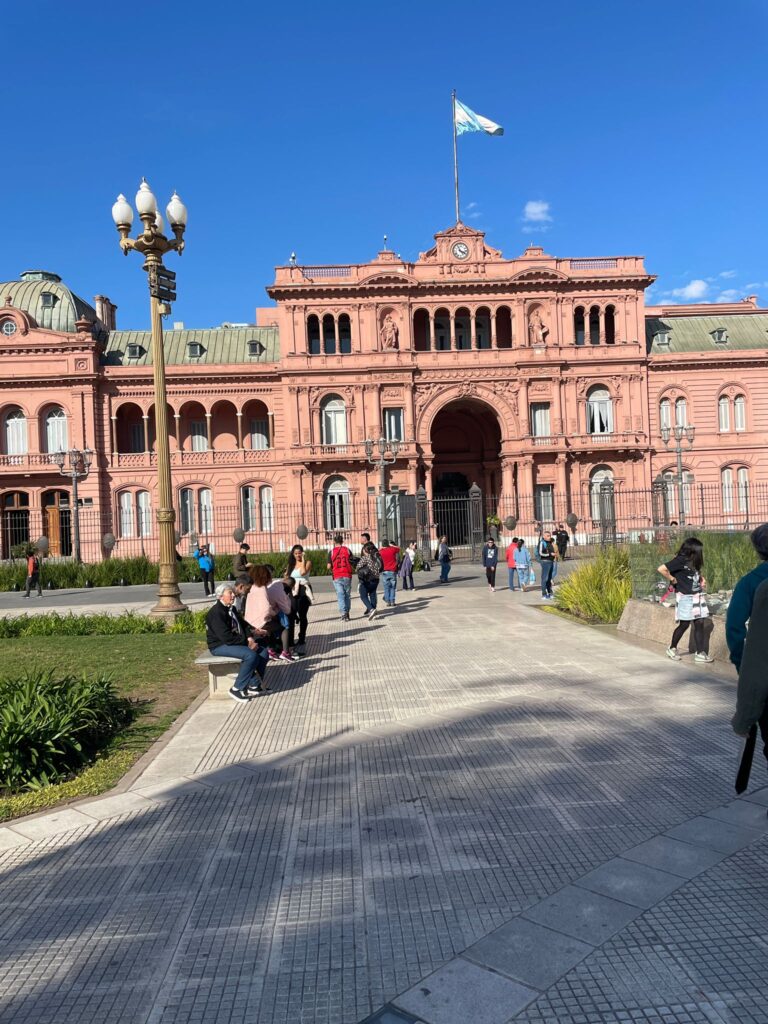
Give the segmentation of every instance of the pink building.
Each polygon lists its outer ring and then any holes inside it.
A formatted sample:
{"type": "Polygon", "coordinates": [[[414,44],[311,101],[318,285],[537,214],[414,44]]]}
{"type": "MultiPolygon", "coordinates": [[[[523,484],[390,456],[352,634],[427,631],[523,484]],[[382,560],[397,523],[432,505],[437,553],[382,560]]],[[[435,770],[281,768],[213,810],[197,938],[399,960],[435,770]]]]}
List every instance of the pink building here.
{"type": "MultiPolygon", "coordinates": [[[[584,535],[601,531],[607,518],[622,533],[685,517],[689,522],[734,527],[768,517],[768,311],[758,310],[754,296],[735,304],[646,307],[643,294],[652,280],[641,257],[554,258],[535,245],[511,260],[486,244],[484,234],[460,224],[435,235],[435,245],[409,264],[387,249],[364,265],[281,266],[267,292],[275,305],[257,310],[257,326],[225,324],[209,331],[176,328],[165,333],[173,481],[182,551],[203,534],[221,550],[232,549],[232,529],[242,526],[255,550],[291,545],[299,522],[308,525],[312,544],[339,527],[351,537],[376,524],[379,471],[366,458],[364,439],[383,436],[400,444],[390,471],[386,514],[398,532],[448,530],[460,544],[469,530],[466,495],[473,482],[482,490],[482,515],[515,516],[522,533],[575,512],[584,535]],[[694,444],[684,443],[683,477],[678,486],[676,455],[662,444],[661,427],[695,425],[694,444]],[[421,513],[414,499],[422,487],[421,513]]],[[[72,486],[49,457],[60,449],[91,447],[96,455],[90,472],[79,486],[83,558],[101,558],[105,535],[115,535],[115,554],[154,553],[155,474],[153,392],[149,333],[116,330],[114,306],[102,296],[92,306],[78,298],[52,273],[28,272],[0,287],[0,343],[5,371],[0,389],[0,553],[45,534],[55,555],[68,555],[72,545],[72,486]]]]}

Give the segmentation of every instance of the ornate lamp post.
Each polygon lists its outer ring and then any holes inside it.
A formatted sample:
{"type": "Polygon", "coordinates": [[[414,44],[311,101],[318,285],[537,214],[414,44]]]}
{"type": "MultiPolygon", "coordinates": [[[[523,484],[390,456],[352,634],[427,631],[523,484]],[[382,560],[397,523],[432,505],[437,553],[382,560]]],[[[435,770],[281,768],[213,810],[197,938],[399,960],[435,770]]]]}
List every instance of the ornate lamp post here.
{"type": "Polygon", "coordinates": [[[73,523],[73,553],[75,561],[81,562],[80,527],[78,489],[78,480],[87,477],[94,453],[91,449],[87,448],[83,450],[73,449],[66,452],[59,451],[51,455],[51,461],[57,465],[60,473],[72,479],[73,523]]]}
{"type": "Polygon", "coordinates": [[[369,463],[379,469],[379,509],[378,522],[379,542],[387,533],[386,523],[387,467],[395,462],[398,456],[400,445],[398,440],[389,441],[382,436],[378,440],[366,439],[364,445],[366,456],[369,463]]]}
{"type": "Polygon", "coordinates": [[[163,219],[157,209],[157,200],[143,178],[134,202],[144,229],[136,238],[129,237],[134,214],[130,205],[121,193],[112,208],[112,216],[120,236],[120,247],[126,256],[131,249],[143,255],[149,282],[156,425],[158,500],[157,518],[159,538],[159,576],[158,601],[151,613],[157,615],[174,616],[187,610],[181,601],[175,552],[175,516],[172,494],[161,306],[175,300],[175,274],[164,267],[162,259],[166,252],[175,251],[181,254],[185,245],[183,237],[187,221],[187,210],[175,191],[167,206],[166,213],[174,238],[165,237],[163,219]]]}
{"type": "Polygon", "coordinates": [[[686,526],[685,493],[682,456],[684,439],[688,442],[689,448],[692,448],[695,434],[695,427],[691,425],[676,425],[671,428],[667,426],[661,427],[661,438],[666,447],[669,447],[671,441],[675,440],[674,448],[677,460],[677,483],[679,503],[679,522],[681,526],[686,526]]]}

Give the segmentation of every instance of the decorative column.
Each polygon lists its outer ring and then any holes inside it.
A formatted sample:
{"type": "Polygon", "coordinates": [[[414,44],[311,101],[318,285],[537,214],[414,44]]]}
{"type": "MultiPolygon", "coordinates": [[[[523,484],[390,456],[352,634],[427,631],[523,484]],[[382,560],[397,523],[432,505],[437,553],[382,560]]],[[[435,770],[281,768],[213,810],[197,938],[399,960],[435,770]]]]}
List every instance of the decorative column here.
{"type": "Polygon", "coordinates": [[[526,456],[521,460],[520,465],[522,478],[521,485],[524,498],[532,500],[534,495],[534,476],[533,471],[534,461],[532,456],[526,456]]]}
{"type": "Polygon", "coordinates": [[[181,415],[178,411],[174,413],[175,437],[176,440],[177,450],[181,452],[181,427],[180,425],[181,415]]]}
{"type": "Polygon", "coordinates": [[[606,335],[605,332],[605,309],[602,307],[598,307],[599,325],[599,342],[604,344],[606,335]]]}
{"type": "Polygon", "coordinates": [[[310,443],[316,445],[320,445],[322,442],[321,421],[320,417],[321,415],[319,406],[311,409],[311,416],[312,430],[310,443]]]}
{"type": "Polygon", "coordinates": [[[143,425],[144,447],[145,454],[149,452],[149,413],[142,413],[143,425]]]}
{"type": "Polygon", "coordinates": [[[415,441],[414,393],[413,385],[405,389],[404,414],[404,442],[409,443],[415,441]]]}
{"type": "Polygon", "coordinates": [[[274,411],[268,411],[267,415],[268,429],[268,448],[273,449],[275,446],[275,436],[274,415],[274,411]]]}
{"type": "Polygon", "coordinates": [[[236,410],[237,424],[237,449],[239,450],[243,448],[243,429],[242,420],[243,414],[242,410],[236,410]]]}
{"type": "Polygon", "coordinates": [[[408,460],[408,490],[410,494],[416,494],[418,487],[418,473],[416,460],[408,460]]]}
{"type": "Polygon", "coordinates": [[[502,481],[502,492],[501,497],[508,503],[510,503],[510,508],[514,507],[512,504],[514,497],[514,472],[515,460],[509,457],[502,457],[501,461],[502,481]]]}
{"type": "Polygon", "coordinates": [[[524,379],[520,381],[519,394],[519,416],[522,436],[527,436],[531,434],[531,430],[530,415],[528,403],[528,381],[524,379]]]}
{"type": "Polygon", "coordinates": [[[433,482],[432,478],[433,460],[424,458],[422,460],[425,470],[425,487],[429,504],[430,515],[433,515],[433,482]]]}
{"type": "Polygon", "coordinates": [[[208,452],[213,451],[212,436],[212,414],[209,410],[205,412],[206,426],[206,433],[208,452]]]}
{"type": "Polygon", "coordinates": [[[553,432],[557,435],[563,434],[562,409],[562,404],[560,378],[556,377],[553,382],[553,389],[552,393],[553,401],[553,411],[554,415],[553,432]]]}
{"type": "Polygon", "coordinates": [[[117,430],[117,416],[113,414],[110,418],[111,430],[111,447],[113,456],[118,453],[117,430]]]}
{"type": "Polygon", "coordinates": [[[492,349],[496,349],[498,347],[497,338],[496,319],[497,315],[497,310],[492,310],[490,314],[490,345],[492,349]]]}
{"type": "Polygon", "coordinates": [[[435,320],[434,311],[428,311],[429,325],[428,351],[435,351],[435,320]]]}
{"type": "Polygon", "coordinates": [[[455,311],[450,311],[450,347],[451,351],[456,350],[456,340],[455,317],[455,311]]]}
{"type": "Polygon", "coordinates": [[[477,347],[476,309],[475,311],[470,310],[470,348],[474,351],[477,347]]]}
{"type": "Polygon", "coordinates": [[[556,459],[557,481],[557,490],[563,502],[567,503],[567,479],[566,466],[567,456],[563,453],[557,455],[556,459]]]}

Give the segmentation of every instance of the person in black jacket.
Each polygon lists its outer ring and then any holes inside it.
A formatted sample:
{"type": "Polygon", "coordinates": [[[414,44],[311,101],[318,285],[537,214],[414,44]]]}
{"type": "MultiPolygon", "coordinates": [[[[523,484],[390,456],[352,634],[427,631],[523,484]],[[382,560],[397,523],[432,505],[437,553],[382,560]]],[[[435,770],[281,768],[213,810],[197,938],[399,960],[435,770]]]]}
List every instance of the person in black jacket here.
{"type": "Polygon", "coordinates": [[[254,635],[265,636],[266,632],[260,629],[251,629],[234,607],[235,593],[231,584],[223,583],[217,586],[215,593],[217,599],[206,615],[206,639],[209,650],[212,655],[239,659],[242,664],[233,686],[228,692],[235,701],[246,703],[254,694],[267,689],[263,685],[265,667],[268,659],[266,649],[255,640],[254,635]]]}
{"type": "Polygon", "coordinates": [[[486,575],[490,592],[495,592],[495,582],[497,567],[499,550],[493,538],[489,536],[485,545],[482,551],[482,561],[486,571],[486,575]]]}

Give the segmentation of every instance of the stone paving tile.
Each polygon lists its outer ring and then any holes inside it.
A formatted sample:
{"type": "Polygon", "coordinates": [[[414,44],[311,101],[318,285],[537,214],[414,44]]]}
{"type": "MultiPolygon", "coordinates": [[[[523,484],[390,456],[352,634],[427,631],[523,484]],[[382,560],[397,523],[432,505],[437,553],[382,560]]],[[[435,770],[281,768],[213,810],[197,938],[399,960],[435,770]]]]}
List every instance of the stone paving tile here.
{"type": "Polygon", "coordinates": [[[396,999],[395,1005],[425,1018],[432,1024],[465,1024],[470,1020],[475,1024],[498,1024],[509,1019],[536,996],[534,990],[459,958],[396,999]]]}
{"type": "MultiPolygon", "coordinates": [[[[206,719],[209,734],[192,718],[194,766],[177,751],[169,761],[192,775],[169,780],[158,765],[135,784],[144,804],[55,833],[0,850],[0,990],[4,1024],[44,1024],[77,1019],[77,1024],[201,1024],[205,1021],[354,1024],[452,962],[472,944],[613,858],[698,815],[676,840],[729,853],[744,859],[741,873],[728,873],[725,860],[666,898],[682,921],[694,897],[708,910],[691,918],[691,942],[701,930],[710,939],[680,957],[702,957],[696,984],[669,951],[686,937],[654,929],[620,934],[578,966],[524,1012],[531,1021],[599,1020],[654,1020],[655,1007],[667,1008],[663,1021],[719,1021],[718,972],[708,966],[718,928],[734,973],[742,944],[767,952],[749,885],[767,873],[751,851],[762,844],[761,833],[706,816],[731,799],[736,744],[727,733],[733,689],[589,629],[547,618],[548,651],[516,640],[542,625],[541,612],[519,603],[490,602],[478,581],[408,597],[431,599],[368,623],[340,625],[321,586],[310,632],[311,657],[295,665],[271,667],[276,693],[243,709],[220,710],[206,719]],[[494,654],[482,664],[456,657],[456,637],[471,637],[494,654]],[[727,899],[739,886],[740,930],[728,924],[727,899]]],[[[759,986],[743,976],[739,997],[747,1013],[757,1013],[759,986]]]]}

